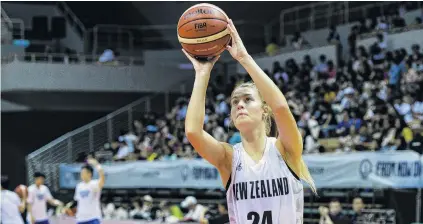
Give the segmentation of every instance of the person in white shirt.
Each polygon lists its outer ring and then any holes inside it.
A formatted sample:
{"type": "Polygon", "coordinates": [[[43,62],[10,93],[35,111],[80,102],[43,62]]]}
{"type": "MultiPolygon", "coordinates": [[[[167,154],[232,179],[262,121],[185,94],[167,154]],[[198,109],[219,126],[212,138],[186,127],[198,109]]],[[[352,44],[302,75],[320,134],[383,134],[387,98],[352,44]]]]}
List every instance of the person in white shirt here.
{"type": "Polygon", "coordinates": [[[202,216],[206,211],[206,207],[202,206],[203,205],[198,204],[196,198],[192,196],[187,196],[184,201],[181,202],[181,207],[190,209],[189,210],[188,213],[185,215],[183,220],[186,221],[195,221],[199,222],[202,216]]]}
{"type": "Polygon", "coordinates": [[[100,224],[101,216],[101,202],[100,204],[101,191],[104,185],[105,181],[105,177],[104,172],[99,162],[91,157],[87,159],[88,164],[82,167],[81,174],[80,174],[82,182],[78,183],[75,190],[74,200],[77,201],[77,206],[76,219],[78,224],[100,224]],[[99,175],[99,179],[93,180],[93,167],[95,167],[99,175]]]}
{"type": "Polygon", "coordinates": [[[15,192],[8,190],[9,186],[9,180],[7,176],[1,176],[1,224],[24,224],[21,213],[25,212],[26,205],[25,200],[26,202],[26,192],[22,190],[23,196],[22,200],[15,192]]]}
{"type": "Polygon", "coordinates": [[[51,194],[48,187],[44,185],[45,175],[39,172],[35,172],[34,176],[35,182],[33,185],[29,186],[28,191],[28,197],[27,201],[28,205],[28,214],[29,218],[32,224],[49,224],[47,212],[47,206],[46,204],[47,202],[51,205],[56,206],[64,205],[61,201],[54,199],[51,194]]]}

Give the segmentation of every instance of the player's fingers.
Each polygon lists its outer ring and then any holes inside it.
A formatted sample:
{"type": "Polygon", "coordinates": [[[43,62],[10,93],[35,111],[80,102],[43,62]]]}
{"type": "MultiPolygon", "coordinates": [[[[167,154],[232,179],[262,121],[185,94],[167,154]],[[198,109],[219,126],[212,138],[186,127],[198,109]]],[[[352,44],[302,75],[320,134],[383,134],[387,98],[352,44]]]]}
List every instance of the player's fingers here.
{"type": "Polygon", "coordinates": [[[233,29],[229,23],[227,26],[231,36],[231,39],[232,45],[236,43],[236,39],[237,40],[235,31],[233,29]]]}
{"type": "Polygon", "coordinates": [[[217,56],[214,58],[213,57],[212,63],[214,64],[219,60],[220,56],[221,55],[217,56]]]}
{"type": "Polygon", "coordinates": [[[236,28],[231,18],[229,21],[229,26],[231,31],[234,35],[236,38],[240,38],[239,33],[238,33],[236,28]]]}
{"type": "Polygon", "coordinates": [[[190,55],[183,49],[182,50],[182,51],[186,56],[192,63],[195,63],[195,59],[190,55]]]}

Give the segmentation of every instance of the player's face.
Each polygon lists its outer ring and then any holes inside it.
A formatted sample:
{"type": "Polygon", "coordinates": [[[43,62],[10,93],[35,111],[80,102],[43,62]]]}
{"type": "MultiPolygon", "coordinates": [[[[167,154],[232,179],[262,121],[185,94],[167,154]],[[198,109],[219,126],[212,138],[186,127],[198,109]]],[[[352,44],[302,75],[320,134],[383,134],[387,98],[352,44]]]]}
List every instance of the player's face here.
{"type": "Polygon", "coordinates": [[[242,132],[243,130],[245,131],[256,128],[259,124],[263,123],[263,116],[264,112],[263,107],[263,103],[256,89],[249,87],[241,87],[235,89],[232,95],[231,102],[231,118],[236,128],[242,132]]]}
{"type": "Polygon", "coordinates": [[[92,176],[91,172],[86,169],[82,169],[80,175],[80,176],[83,181],[87,181],[91,180],[92,176]]]}
{"type": "Polygon", "coordinates": [[[39,185],[43,185],[44,183],[44,177],[39,177],[35,178],[35,184],[39,186],[39,185]]]}

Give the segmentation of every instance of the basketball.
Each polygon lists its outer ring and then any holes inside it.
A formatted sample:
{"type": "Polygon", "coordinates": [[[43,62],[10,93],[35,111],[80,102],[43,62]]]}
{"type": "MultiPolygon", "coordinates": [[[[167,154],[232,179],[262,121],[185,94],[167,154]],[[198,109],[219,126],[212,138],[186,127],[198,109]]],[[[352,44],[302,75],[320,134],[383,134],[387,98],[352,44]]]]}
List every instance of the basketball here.
{"type": "Polygon", "coordinates": [[[205,3],[201,3],[191,7],[184,12],[180,18],[177,27],[178,39],[185,51],[196,58],[208,58],[220,55],[226,48],[229,43],[231,38],[229,30],[227,26],[229,20],[225,12],[215,5],[205,3]]]}
{"type": "Polygon", "coordinates": [[[15,188],[14,192],[15,190],[15,194],[16,192],[20,198],[23,198],[23,192],[25,192],[27,197],[28,193],[28,190],[26,186],[24,185],[19,185],[15,188]]]}

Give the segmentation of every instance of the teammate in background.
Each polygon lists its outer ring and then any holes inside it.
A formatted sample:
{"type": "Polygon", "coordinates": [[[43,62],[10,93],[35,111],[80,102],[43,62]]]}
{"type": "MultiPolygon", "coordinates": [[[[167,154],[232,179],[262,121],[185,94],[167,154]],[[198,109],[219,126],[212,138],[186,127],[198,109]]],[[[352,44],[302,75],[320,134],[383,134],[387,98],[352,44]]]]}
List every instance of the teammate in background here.
{"type": "Polygon", "coordinates": [[[291,224],[303,222],[303,188],[300,178],[306,181],[316,193],[314,182],[302,157],[303,146],[302,138],[284,95],[247,52],[237,31],[231,19],[227,27],[231,35],[232,44],[226,48],[235,60],[239,62],[249,74],[254,83],[244,83],[235,88],[231,96],[231,121],[241,134],[242,142],[233,146],[215,139],[203,129],[205,113],[205,103],[206,93],[211,71],[219,56],[208,62],[201,62],[192,57],[183,50],[195,69],[195,80],[185,120],[185,132],[189,141],[200,155],[218,169],[227,192],[228,211],[231,224],[259,223],[264,224],[291,224]],[[274,118],[279,134],[276,139],[269,137],[272,117],[274,118]]]}
{"type": "Polygon", "coordinates": [[[104,172],[99,162],[91,157],[88,157],[87,162],[88,164],[82,167],[81,174],[80,174],[82,182],[78,183],[76,187],[75,192],[74,199],[77,203],[76,219],[78,224],[99,224],[102,216],[101,209],[101,201],[100,203],[101,192],[105,182],[105,177],[104,172]],[[99,179],[93,180],[93,166],[99,174],[99,179]]]}
{"type": "Polygon", "coordinates": [[[21,200],[15,192],[8,190],[9,186],[9,180],[7,176],[2,175],[1,178],[1,224],[24,224],[21,213],[25,211],[26,206],[26,202],[27,196],[25,191],[22,191],[23,197],[21,200]]]}
{"type": "Polygon", "coordinates": [[[39,172],[35,172],[34,177],[35,181],[28,189],[28,196],[27,203],[28,201],[27,207],[29,218],[32,224],[49,224],[48,218],[47,211],[47,202],[53,206],[60,206],[64,204],[62,202],[53,198],[47,186],[44,185],[45,175],[39,172]]]}

